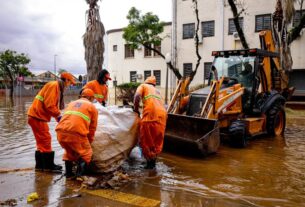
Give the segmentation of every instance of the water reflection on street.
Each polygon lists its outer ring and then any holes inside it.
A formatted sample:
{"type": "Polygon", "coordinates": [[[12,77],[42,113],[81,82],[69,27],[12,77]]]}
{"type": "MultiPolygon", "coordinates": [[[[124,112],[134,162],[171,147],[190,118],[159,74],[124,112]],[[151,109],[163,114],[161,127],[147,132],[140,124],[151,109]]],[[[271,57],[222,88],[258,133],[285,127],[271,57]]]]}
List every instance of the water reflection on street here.
{"type": "MultiPolygon", "coordinates": [[[[133,177],[133,181],[119,190],[121,191],[162,201],[160,206],[302,206],[305,200],[305,131],[304,127],[305,115],[297,114],[288,117],[285,137],[267,138],[261,138],[250,141],[249,146],[244,149],[237,149],[226,146],[221,146],[217,154],[204,159],[184,157],[166,153],[162,153],[157,164],[157,171],[146,171],[136,166],[124,166],[129,175],[133,177]]],[[[15,98],[13,102],[8,98],[0,97],[0,169],[7,168],[19,168],[34,167],[35,141],[31,130],[27,123],[26,113],[31,103],[33,98],[15,98]]],[[[34,191],[41,188],[40,185],[48,185],[50,189],[48,199],[45,204],[52,202],[61,202],[61,206],[74,206],[74,202],[57,201],[60,194],[66,192],[66,185],[62,180],[59,185],[54,185],[54,181],[58,176],[46,175],[32,172],[30,176],[35,177],[30,186],[34,186],[34,191]]],[[[53,140],[53,148],[56,152],[56,162],[62,165],[61,156],[63,151],[57,142],[54,130],[56,123],[53,118],[49,125],[53,140]]],[[[93,198],[89,200],[79,200],[77,204],[84,206],[95,206],[93,198]]],[[[7,199],[8,193],[1,187],[0,200],[7,199]]],[[[68,102],[77,97],[69,97],[64,101],[68,102]]],[[[27,193],[26,187],[19,189],[27,193]]],[[[12,179],[11,175],[7,175],[7,179],[12,179]]],[[[18,183],[18,179],[14,179],[14,184],[18,183]]],[[[109,206],[121,206],[116,203],[109,206]]]]}

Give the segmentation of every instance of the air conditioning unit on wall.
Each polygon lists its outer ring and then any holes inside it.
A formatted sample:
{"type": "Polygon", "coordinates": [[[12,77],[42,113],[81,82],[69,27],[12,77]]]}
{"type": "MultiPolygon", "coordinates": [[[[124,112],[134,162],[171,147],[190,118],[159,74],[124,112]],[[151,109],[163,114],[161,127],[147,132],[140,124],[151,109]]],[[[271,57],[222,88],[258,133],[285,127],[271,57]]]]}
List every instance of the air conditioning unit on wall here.
{"type": "Polygon", "coordinates": [[[234,40],[240,40],[240,38],[238,32],[233,32],[233,36],[234,40]]]}
{"type": "MultiPolygon", "coordinates": [[[[202,44],[203,43],[203,39],[202,35],[198,35],[198,44],[202,44]]],[[[196,45],[196,39],[194,35],[194,42],[196,45]]]]}

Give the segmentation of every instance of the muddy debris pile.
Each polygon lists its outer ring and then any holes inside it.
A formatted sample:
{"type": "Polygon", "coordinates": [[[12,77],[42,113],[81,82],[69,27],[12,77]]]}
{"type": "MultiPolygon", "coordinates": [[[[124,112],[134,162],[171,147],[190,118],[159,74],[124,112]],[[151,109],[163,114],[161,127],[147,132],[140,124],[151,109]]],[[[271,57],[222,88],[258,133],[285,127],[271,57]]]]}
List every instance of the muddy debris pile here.
{"type": "Polygon", "coordinates": [[[8,199],[4,201],[0,201],[0,206],[16,206],[17,204],[17,200],[15,199],[8,199]]]}
{"type": "Polygon", "coordinates": [[[131,181],[131,179],[126,173],[121,170],[120,170],[110,173],[103,174],[91,176],[85,176],[77,177],[76,180],[80,182],[81,182],[81,188],[77,190],[83,189],[87,189],[91,190],[98,189],[112,189],[117,190],[122,186],[130,181],[131,181]]]}

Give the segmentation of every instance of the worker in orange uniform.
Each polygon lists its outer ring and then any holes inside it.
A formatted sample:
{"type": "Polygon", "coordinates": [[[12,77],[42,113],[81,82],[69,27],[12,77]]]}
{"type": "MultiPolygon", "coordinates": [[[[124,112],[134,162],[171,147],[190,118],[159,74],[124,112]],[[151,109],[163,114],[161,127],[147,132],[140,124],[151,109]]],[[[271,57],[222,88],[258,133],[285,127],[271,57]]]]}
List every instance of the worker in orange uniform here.
{"type": "Polygon", "coordinates": [[[62,166],[56,165],[54,163],[54,151],[52,151],[51,142],[51,136],[47,122],[50,122],[51,117],[55,118],[57,122],[60,120],[61,116],[60,110],[64,108],[64,104],[63,95],[64,89],[72,84],[75,84],[74,78],[72,74],[65,72],[60,75],[60,80],[48,82],[39,92],[36,96],[31,106],[28,111],[28,123],[31,127],[35,137],[36,141],[36,146],[35,159],[36,163],[35,170],[48,170],[56,172],[62,170],[62,166]]]}
{"type": "Polygon", "coordinates": [[[65,162],[66,173],[66,177],[70,177],[74,176],[72,170],[73,166],[73,162],[79,161],[78,166],[79,176],[83,174],[86,168],[89,164],[91,160],[92,156],[92,151],[91,144],[94,139],[94,135],[97,127],[98,111],[92,103],[94,99],[94,92],[90,89],[84,89],[81,94],[79,99],[70,103],[65,110],[63,117],[59,123],[56,128],[57,138],[60,144],[65,150],[63,157],[63,159],[65,162]]]}
{"type": "Polygon", "coordinates": [[[104,106],[106,105],[108,94],[108,90],[107,81],[109,80],[113,80],[110,78],[110,74],[108,71],[104,69],[99,72],[97,80],[90,81],[82,88],[84,89],[88,88],[92,90],[94,92],[94,96],[96,100],[104,106]]]}
{"type": "Polygon", "coordinates": [[[140,122],[140,135],[139,142],[141,149],[142,147],[143,154],[147,161],[145,168],[150,169],[156,168],[155,167],[157,157],[161,152],[163,147],[163,143],[166,124],[167,117],[167,113],[164,104],[163,100],[159,91],[155,88],[156,82],[155,76],[151,76],[146,79],[144,84],[142,84],[138,87],[134,97],[134,111],[139,114],[139,103],[142,98],[143,110],[142,118],[140,122]]]}

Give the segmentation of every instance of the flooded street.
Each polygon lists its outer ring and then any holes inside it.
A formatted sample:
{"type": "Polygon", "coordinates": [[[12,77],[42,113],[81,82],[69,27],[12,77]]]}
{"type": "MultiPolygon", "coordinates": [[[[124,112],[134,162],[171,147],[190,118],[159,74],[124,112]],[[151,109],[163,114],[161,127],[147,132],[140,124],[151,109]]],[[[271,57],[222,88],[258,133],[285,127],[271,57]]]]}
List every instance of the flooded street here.
{"type": "MultiPolygon", "coordinates": [[[[221,146],[217,154],[202,159],[179,156],[163,152],[158,160],[156,172],[144,170],[138,166],[124,166],[133,180],[116,191],[160,201],[159,206],[239,206],[305,206],[305,111],[293,111],[288,108],[286,132],[284,137],[268,138],[260,138],[250,141],[248,147],[244,149],[238,149],[227,146],[221,146]]],[[[71,181],[66,181],[65,178],[60,179],[60,175],[55,175],[30,170],[22,172],[0,173],[0,201],[13,198],[17,200],[19,206],[26,206],[26,196],[34,191],[43,196],[39,201],[35,202],[29,206],[134,206],[127,202],[107,199],[101,196],[88,194],[77,197],[64,198],[68,195],[74,195],[72,190],[76,184],[71,181]]],[[[7,169],[28,168],[34,166],[35,140],[31,130],[27,123],[26,113],[31,103],[33,98],[16,98],[13,103],[8,98],[0,97],[0,169],[7,169]]],[[[53,118],[49,125],[53,138],[53,149],[56,153],[56,163],[63,165],[61,158],[63,151],[57,142],[54,129],[57,124],[53,118]]],[[[69,97],[64,100],[67,103],[75,97],[69,97]]]]}

